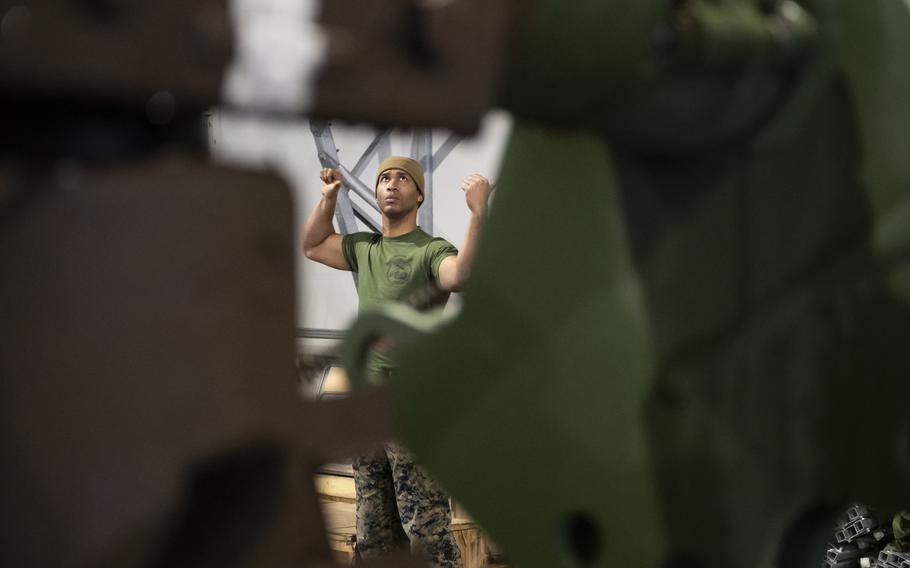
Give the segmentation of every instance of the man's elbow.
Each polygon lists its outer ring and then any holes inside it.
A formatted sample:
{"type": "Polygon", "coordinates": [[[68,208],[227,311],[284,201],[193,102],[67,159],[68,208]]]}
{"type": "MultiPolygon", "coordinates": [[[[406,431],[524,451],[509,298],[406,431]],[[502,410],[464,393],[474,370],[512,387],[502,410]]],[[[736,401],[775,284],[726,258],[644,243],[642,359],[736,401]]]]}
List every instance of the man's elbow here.
{"type": "Polygon", "coordinates": [[[465,273],[463,274],[456,273],[447,284],[445,287],[446,291],[455,293],[459,293],[463,292],[465,286],[468,280],[468,274],[465,273]]]}
{"type": "Polygon", "coordinates": [[[303,254],[308,259],[318,261],[321,256],[322,247],[325,242],[325,239],[319,240],[319,239],[305,233],[302,243],[303,254]]]}

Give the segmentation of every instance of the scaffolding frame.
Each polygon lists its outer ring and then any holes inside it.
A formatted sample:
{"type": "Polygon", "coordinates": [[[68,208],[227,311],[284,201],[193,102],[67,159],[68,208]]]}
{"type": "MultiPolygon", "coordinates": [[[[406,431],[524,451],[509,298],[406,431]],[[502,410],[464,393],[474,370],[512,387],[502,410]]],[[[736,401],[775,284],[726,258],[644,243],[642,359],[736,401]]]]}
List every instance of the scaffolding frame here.
{"type": "MultiPolygon", "coordinates": [[[[340,233],[347,234],[358,231],[356,221],[360,220],[370,231],[381,233],[381,213],[374,199],[374,191],[371,187],[372,183],[364,181],[361,176],[372,159],[376,156],[380,162],[391,155],[391,129],[379,129],[353,167],[349,168],[340,161],[338,149],[334,140],[331,121],[314,121],[310,123],[321,167],[337,169],[343,174],[342,190],[338,195],[335,217],[340,233]],[[366,208],[350,198],[351,191],[367,204],[366,208]]],[[[424,200],[418,212],[418,225],[429,234],[433,234],[434,218],[433,193],[433,175],[436,169],[460,142],[462,138],[455,134],[449,134],[434,154],[433,149],[433,133],[431,129],[423,128],[411,130],[410,157],[418,161],[424,169],[424,200]]]]}

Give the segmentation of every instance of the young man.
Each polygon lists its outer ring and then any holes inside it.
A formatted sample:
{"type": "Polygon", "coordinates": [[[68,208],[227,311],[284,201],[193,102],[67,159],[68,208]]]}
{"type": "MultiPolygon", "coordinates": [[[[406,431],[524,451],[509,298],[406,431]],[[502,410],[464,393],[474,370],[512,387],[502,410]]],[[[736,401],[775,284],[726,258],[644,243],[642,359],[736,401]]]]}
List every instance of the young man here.
{"type": "MultiPolygon", "coordinates": [[[[358,273],[359,306],[361,310],[399,299],[402,294],[423,285],[435,285],[444,292],[460,291],[468,278],[480,227],[486,215],[492,184],[477,173],[465,179],[462,185],[471,217],[461,253],[444,239],[431,237],[417,226],[417,211],[424,199],[424,175],[419,163],[409,158],[392,156],[382,162],[376,172],[375,198],[382,215],[382,234],[363,232],[343,236],[336,233],[332,223],[342,176],[336,169],[322,169],[319,176],[323,183],[321,199],[304,226],[303,248],[307,258],[341,270],[351,270],[358,273]]],[[[356,495],[357,551],[362,558],[378,557],[410,542],[411,548],[425,553],[433,565],[442,568],[457,568],[461,566],[459,551],[449,530],[450,511],[447,497],[399,444],[391,443],[372,455],[353,459],[356,495]]],[[[379,347],[369,363],[370,371],[377,375],[389,374],[395,366],[379,347]]]]}

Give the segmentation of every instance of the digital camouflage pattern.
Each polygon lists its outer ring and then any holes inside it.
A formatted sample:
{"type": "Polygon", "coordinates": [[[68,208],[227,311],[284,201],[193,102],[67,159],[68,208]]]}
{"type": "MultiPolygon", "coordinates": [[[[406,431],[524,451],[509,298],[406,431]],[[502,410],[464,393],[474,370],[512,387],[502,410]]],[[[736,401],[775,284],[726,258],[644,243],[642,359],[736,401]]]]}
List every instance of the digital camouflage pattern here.
{"type": "Polygon", "coordinates": [[[458,568],[462,566],[460,553],[449,528],[451,513],[447,494],[415,462],[411,454],[398,444],[388,444],[373,454],[354,458],[353,464],[356,493],[356,511],[357,553],[362,558],[375,558],[410,544],[412,551],[426,556],[432,566],[443,568],[458,568]]]}

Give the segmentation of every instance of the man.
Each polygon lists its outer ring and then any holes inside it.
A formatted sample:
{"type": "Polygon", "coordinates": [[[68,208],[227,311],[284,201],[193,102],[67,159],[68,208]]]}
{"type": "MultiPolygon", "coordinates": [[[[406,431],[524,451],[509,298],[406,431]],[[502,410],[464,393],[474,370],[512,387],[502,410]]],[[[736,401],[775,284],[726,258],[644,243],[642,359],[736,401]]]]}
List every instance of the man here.
{"type": "MultiPolygon", "coordinates": [[[[357,271],[360,311],[398,299],[404,293],[424,285],[434,285],[445,292],[460,291],[469,276],[479,231],[487,212],[491,186],[487,179],[477,174],[467,177],[462,184],[471,217],[461,253],[444,239],[431,237],[417,226],[417,211],[424,199],[424,174],[419,163],[409,158],[392,156],[382,162],[377,171],[374,195],[382,216],[382,234],[363,232],[343,236],[336,233],[333,224],[337,195],[342,183],[341,172],[331,169],[321,169],[322,197],[304,226],[303,248],[307,258],[338,269],[357,271]]],[[[450,511],[447,497],[399,444],[391,443],[373,455],[356,457],[353,461],[355,478],[357,546],[358,554],[365,558],[380,556],[409,542],[412,549],[424,552],[433,565],[443,568],[461,567],[460,554],[449,529],[450,511]]],[[[394,368],[394,364],[379,346],[369,362],[369,370],[376,375],[388,375],[394,368]]]]}

